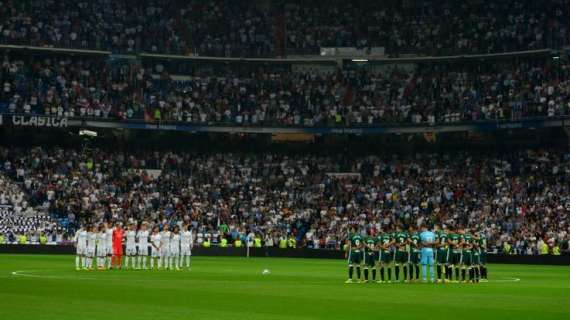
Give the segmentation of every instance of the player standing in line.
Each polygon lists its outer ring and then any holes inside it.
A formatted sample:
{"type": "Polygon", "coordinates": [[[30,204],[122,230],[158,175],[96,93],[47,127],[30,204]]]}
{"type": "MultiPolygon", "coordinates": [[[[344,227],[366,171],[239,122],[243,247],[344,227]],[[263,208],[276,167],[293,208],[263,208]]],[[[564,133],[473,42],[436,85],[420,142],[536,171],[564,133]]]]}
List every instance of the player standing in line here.
{"type": "Polygon", "coordinates": [[[169,225],[165,224],[162,231],[160,239],[161,241],[161,248],[160,253],[161,253],[159,261],[159,265],[158,269],[160,270],[162,266],[166,269],[168,269],[170,262],[170,252],[169,254],[170,247],[170,243],[171,233],[169,230],[169,225]]]}
{"type": "Polygon", "coordinates": [[[149,233],[147,223],[145,220],[141,225],[141,226],[136,236],[137,241],[138,257],[138,267],[146,270],[147,268],[148,245],[149,233]]]}
{"type": "Polygon", "coordinates": [[[463,237],[464,239],[462,249],[462,279],[464,283],[470,282],[473,283],[475,282],[475,277],[473,265],[473,239],[470,233],[464,231],[463,237]],[[468,271],[469,280],[466,279],[466,271],[468,271]]]}
{"type": "Polygon", "coordinates": [[[372,281],[376,281],[376,264],[378,260],[378,256],[376,248],[376,240],[374,236],[368,236],[365,241],[366,245],[364,249],[364,282],[369,282],[369,271],[371,268],[372,274],[372,281]]]}
{"type": "Polygon", "coordinates": [[[179,227],[175,226],[172,233],[170,243],[170,257],[169,266],[170,270],[180,270],[179,266],[180,252],[180,236],[179,227]]]}
{"type": "Polygon", "coordinates": [[[94,226],[90,226],[88,227],[87,240],[87,269],[89,270],[93,270],[93,260],[95,256],[96,250],[97,237],[97,233],[95,228],[94,226]]]}
{"type": "Polygon", "coordinates": [[[421,246],[421,242],[419,233],[414,231],[413,228],[410,228],[410,248],[409,271],[409,281],[415,281],[419,280],[420,274],[420,270],[419,266],[420,262],[421,246]],[[415,277],[414,274],[414,269],[415,271],[415,277]]]}
{"type": "Polygon", "coordinates": [[[437,283],[444,282],[450,280],[450,269],[448,263],[449,250],[448,245],[448,235],[445,229],[441,230],[436,225],[436,249],[436,259],[437,267],[436,265],[437,275],[437,283]]]}
{"type": "Polygon", "coordinates": [[[161,235],[159,231],[159,227],[155,226],[152,231],[152,233],[150,237],[151,245],[151,255],[150,266],[152,270],[154,270],[155,262],[156,262],[157,269],[158,268],[160,268],[161,246],[161,235]]]}
{"type": "Polygon", "coordinates": [[[347,253],[348,257],[349,277],[346,283],[353,283],[353,274],[354,266],[356,266],[357,278],[356,282],[358,283],[360,282],[361,274],[362,250],[363,248],[363,240],[360,235],[355,233],[355,234],[349,237],[348,241],[350,241],[349,246],[349,250],[347,253]]]}
{"type": "Polygon", "coordinates": [[[453,269],[455,272],[455,281],[459,282],[459,270],[461,263],[461,256],[462,248],[461,250],[462,242],[462,237],[459,233],[459,229],[457,232],[453,232],[449,234],[450,255],[448,261],[451,270],[449,275],[450,281],[453,277],[453,269]]]}
{"type": "Polygon", "coordinates": [[[106,233],[106,239],[107,243],[106,244],[107,254],[106,261],[107,265],[107,269],[111,269],[112,265],[113,249],[113,228],[107,223],[105,223],[106,233]]]}
{"type": "Polygon", "coordinates": [[[480,281],[481,277],[481,271],[480,267],[481,265],[481,261],[480,252],[481,254],[480,245],[480,236],[477,231],[476,228],[473,228],[472,233],[473,240],[472,263],[472,267],[474,274],[474,279],[477,284],[480,281]]]}
{"type": "Polygon", "coordinates": [[[75,265],[78,272],[81,268],[86,269],[86,260],[87,238],[87,231],[82,224],[79,229],[76,233],[74,238],[74,242],[76,247],[76,254],[75,265]]]}
{"type": "Polygon", "coordinates": [[[113,251],[112,264],[112,268],[116,268],[120,269],[122,267],[123,245],[124,232],[122,227],[122,223],[118,222],[115,227],[113,231],[113,251]]]}
{"type": "Polygon", "coordinates": [[[385,284],[385,271],[387,274],[387,282],[391,284],[392,273],[393,255],[391,251],[392,246],[394,242],[390,232],[382,232],[377,237],[377,241],[379,249],[380,275],[380,282],[385,284]]]}
{"type": "Polygon", "coordinates": [[[407,274],[408,252],[406,248],[408,241],[408,236],[406,232],[402,230],[402,229],[398,224],[397,231],[395,235],[395,244],[396,248],[395,255],[395,278],[396,282],[400,281],[399,272],[400,274],[400,266],[404,267],[403,268],[403,277],[405,282],[407,282],[407,274]]]}
{"type": "Polygon", "coordinates": [[[126,250],[125,255],[126,253],[124,269],[128,269],[129,265],[129,258],[133,259],[132,260],[132,266],[135,270],[136,268],[136,257],[137,253],[136,244],[136,228],[135,224],[132,223],[128,225],[128,230],[127,230],[125,235],[126,241],[126,250]]]}
{"type": "Polygon", "coordinates": [[[104,270],[105,268],[105,259],[107,255],[108,252],[107,247],[107,238],[106,228],[104,224],[99,225],[99,231],[97,235],[97,246],[96,250],[97,256],[97,269],[100,270],[104,270]]]}
{"type": "Polygon", "coordinates": [[[181,251],[180,256],[179,267],[182,268],[184,263],[186,264],[186,268],[190,269],[191,259],[191,251],[193,243],[193,235],[189,224],[185,224],[182,231],[180,236],[181,238],[181,251]]]}
{"type": "Polygon", "coordinates": [[[477,235],[478,235],[478,239],[477,241],[479,249],[479,268],[481,276],[481,282],[486,282],[487,280],[487,238],[483,232],[478,232],[477,235]]]}
{"type": "Polygon", "coordinates": [[[434,260],[434,256],[433,247],[435,244],[435,234],[431,231],[428,230],[427,226],[423,225],[420,237],[422,245],[421,255],[422,273],[422,282],[427,282],[427,266],[429,266],[430,276],[431,283],[435,283],[434,260]]]}

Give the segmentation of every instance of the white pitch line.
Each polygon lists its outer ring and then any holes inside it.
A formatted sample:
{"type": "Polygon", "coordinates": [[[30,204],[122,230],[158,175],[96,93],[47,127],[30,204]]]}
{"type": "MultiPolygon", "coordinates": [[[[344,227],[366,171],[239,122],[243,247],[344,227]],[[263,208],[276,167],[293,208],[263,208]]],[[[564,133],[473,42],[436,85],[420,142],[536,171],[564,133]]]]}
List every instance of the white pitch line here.
{"type": "Polygon", "coordinates": [[[19,270],[21,271],[15,271],[11,272],[12,276],[23,277],[37,278],[58,279],[69,279],[90,280],[98,280],[98,278],[88,277],[72,277],[64,276],[50,275],[46,275],[32,274],[32,272],[36,272],[31,270],[27,271],[23,271],[19,270]]]}
{"type": "Polygon", "coordinates": [[[489,282],[519,282],[522,280],[519,278],[506,278],[504,279],[492,280],[489,282]]]}

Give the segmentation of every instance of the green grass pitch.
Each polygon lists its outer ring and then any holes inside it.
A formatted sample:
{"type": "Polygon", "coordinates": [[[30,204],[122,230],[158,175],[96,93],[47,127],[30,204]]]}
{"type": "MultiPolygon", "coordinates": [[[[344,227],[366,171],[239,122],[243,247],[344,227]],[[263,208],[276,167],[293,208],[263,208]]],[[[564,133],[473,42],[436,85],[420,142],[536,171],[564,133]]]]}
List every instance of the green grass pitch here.
{"type": "Polygon", "coordinates": [[[194,257],[192,271],[110,271],[100,272],[74,271],[74,256],[0,255],[0,319],[12,320],[39,319],[69,320],[82,319],[122,320],[139,319],[161,320],[166,319],[348,319],[352,320],[391,319],[478,319],[570,319],[570,267],[507,265],[489,265],[489,283],[435,285],[429,284],[346,284],[346,266],[344,261],[307,259],[257,258],[194,257]],[[262,269],[269,269],[272,274],[262,275],[262,269]]]}

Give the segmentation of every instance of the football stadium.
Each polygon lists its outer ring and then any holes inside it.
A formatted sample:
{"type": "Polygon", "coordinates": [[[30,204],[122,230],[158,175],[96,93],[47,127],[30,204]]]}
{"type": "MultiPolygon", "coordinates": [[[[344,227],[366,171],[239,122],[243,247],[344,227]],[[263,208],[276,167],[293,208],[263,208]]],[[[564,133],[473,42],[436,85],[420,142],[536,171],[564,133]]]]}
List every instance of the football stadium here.
{"type": "Polygon", "coordinates": [[[0,0],[0,319],[154,319],[570,319],[570,0],[488,0],[117,0],[0,0]]]}

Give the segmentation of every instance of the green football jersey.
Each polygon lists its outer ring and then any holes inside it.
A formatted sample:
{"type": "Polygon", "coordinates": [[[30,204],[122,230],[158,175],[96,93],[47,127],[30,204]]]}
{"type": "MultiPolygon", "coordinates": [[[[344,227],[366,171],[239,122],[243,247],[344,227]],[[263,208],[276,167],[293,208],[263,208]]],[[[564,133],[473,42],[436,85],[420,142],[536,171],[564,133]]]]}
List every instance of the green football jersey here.
{"type": "Polygon", "coordinates": [[[406,232],[402,231],[398,232],[397,232],[395,236],[396,244],[405,244],[408,238],[408,236],[406,232]]]}
{"type": "Polygon", "coordinates": [[[363,237],[358,234],[356,234],[352,236],[350,241],[351,241],[352,250],[357,251],[361,250],[360,249],[360,247],[363,242],[363,237]]]}
{"type": "Polygon", "coordinates": [[[421,242],[420,237],[418,233],[414,233],[410,236],[411,246],[411,251],[414,252],[420,252],[420,246],[421,242]]]}
{"type": "Polygon", "coordinates": [[[440,232],[440,233],[436,235],[436,240],[438,244],[439,249],[444,249],[447,247],[448,243],[447,244],[448,238],[448,237],[447,233],[443,232],[440,232]]]}
{"type": "Polygon", "coordinates": [[[454,233],[453,233],[449,235],[449,240],[452,246],[453,251],[455,252],[459,252],[460,250],[459,246],[460,240],[461,239],[460,234],[454,233]]]}
{"type": "Polygon", "coordinates": [[[473,239],[471,235],[470,234],[466,234],[463,236],[464,244],[464,251],[469,252],[471,252],[473,243],[473,239]]]}
{"type": "MultiPolygon", "coordinates": [[[[390,233],[386,233],[378,235],[377,239],[378,243],[379,243],[383,246],[385,246],[389,244],[392,240],[390,233]]],[[[382,249],[385,250],[389,250],[389,248],[387,249],[382,249]]]]}
{"type": "Polygon", "coordinates": [[[366,244],[366,248],[369,250],[375,250],[376,242],[376,238],[372,237],[367,237],[365,242],[366,244]]]}
{"type": "Polygon", "coordinates": [[[487,241],[486,237],[484,233],[479,233],[479,238],[477,242],[479,246],[479,247],[482,251],[486,251],[487,245],[487,241]]]}

